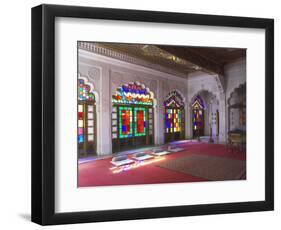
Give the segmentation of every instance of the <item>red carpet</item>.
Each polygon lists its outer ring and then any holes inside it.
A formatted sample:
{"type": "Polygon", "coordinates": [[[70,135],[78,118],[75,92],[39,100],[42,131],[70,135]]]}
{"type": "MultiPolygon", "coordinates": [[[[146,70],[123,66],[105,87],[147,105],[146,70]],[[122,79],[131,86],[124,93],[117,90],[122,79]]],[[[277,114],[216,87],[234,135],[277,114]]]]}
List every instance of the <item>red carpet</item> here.
{"type": "MultiPolygon", "coordinates": [[[[90,162],[79,164],[78,187],[97,186],[120,185],[145,184],[168,183],[188,182],[207,181],[205,179],[182,173],[162,168],[156,166],[158,162],[136,168],[118,173],[114,174],[110,168],[113,166],[110,162],[111,159],[94,160],[90,162]]],[[[166,155],[164,160],[161,162],[193,154],[201,154],[220,157],[223,157],[240,160],[246,160],[246,155],[245,151],[231,151],[226,149],[225,145],[191,142],[187,142],[183,143],[177,143],[177,146],[186,149],[183,151],[166,155]]]]}

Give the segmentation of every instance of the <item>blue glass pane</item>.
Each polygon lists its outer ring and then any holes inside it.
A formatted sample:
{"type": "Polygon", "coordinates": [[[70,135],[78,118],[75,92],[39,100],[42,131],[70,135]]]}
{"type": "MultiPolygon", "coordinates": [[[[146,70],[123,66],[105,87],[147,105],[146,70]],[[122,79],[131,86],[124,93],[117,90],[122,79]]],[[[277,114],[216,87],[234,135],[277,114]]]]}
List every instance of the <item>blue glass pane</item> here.
{"type": "Polygon", "coordinates": [[[78,135],[78,143],[82,143],[84,140],[83,135],[78,135]]]}

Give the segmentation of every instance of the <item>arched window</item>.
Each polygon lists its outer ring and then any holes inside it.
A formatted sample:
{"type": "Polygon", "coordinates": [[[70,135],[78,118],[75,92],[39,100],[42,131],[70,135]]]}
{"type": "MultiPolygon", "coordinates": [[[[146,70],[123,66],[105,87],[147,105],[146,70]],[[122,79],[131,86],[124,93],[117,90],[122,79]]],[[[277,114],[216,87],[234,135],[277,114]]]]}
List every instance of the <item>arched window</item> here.
{"type": "Polygon", "coordinates": [[[79,78],[78,81],[78,117],[77,115],[78,121],[78,148],[79,156],[86,156],[96,154],[96,115],[95,100],[95,96],[93,92],[93,85],[88,82],[87,78],[79,78]]]}
{"type": "Polygon", "coordinates": [[[185,115],[184,104],[182,96],[175,90],[169,93],[166,97],[164,102],[165,112],[165,142],[173,141],[176,140],[184,139],[185,123],[185,115]]]}
{"type": "Polygon", "coordinates": [[[196,137],[203,136],[204,132],[204,105],[203,101],[199,95],[197,95],[192,104],[192,121],[193,133],[193,137],[196,137]]]}
{"type": "Polygon", "coordinates": [[[116,93],[112,97],[112,101],[113,105],[112,110],[112,140],[113,152],[116,152],[124,150],[128,148],[134,148],[140,146],[146,145],[153,144],[153,98],[154,96],[152,92],[142,84],[138,82],[131,82],[131,83],[122,85],[121,87],[117,88],[116,93]]]}

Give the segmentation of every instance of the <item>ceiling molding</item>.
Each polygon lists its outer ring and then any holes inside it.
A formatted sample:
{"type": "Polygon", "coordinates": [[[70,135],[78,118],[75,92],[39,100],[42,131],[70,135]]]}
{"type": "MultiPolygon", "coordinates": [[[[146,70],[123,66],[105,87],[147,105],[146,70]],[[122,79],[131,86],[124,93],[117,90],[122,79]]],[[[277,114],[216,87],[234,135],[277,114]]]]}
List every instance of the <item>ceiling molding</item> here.
{"type": "Polygon", "coordinates": [[[172,69],[163,67],[163,66],[151,63],[138,58],[133,57],[129,55],[106,48],[97,44],[98,43],[86,42],[78,42],[78,47],[81,49],[94,53],[126,62],[142,66],[149,68],[166,73],[178,76],[179,77],[187,79],[188,75],[174,70],[172,69]]]}

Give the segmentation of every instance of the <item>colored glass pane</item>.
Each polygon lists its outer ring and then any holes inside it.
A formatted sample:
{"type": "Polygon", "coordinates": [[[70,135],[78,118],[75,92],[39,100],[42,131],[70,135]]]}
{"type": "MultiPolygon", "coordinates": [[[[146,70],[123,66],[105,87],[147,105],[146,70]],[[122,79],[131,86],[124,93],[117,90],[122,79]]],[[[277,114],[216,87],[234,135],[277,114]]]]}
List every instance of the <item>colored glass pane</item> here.
{"type": "Polygon", "coordinates": [[[88,130],[88,134],[93,134],[94,130],[93,127],[89,127],[88,130]]]}
{"type": "Polygon", "coordinates": [[[137,111],[137,133],[143,133],[144,131],[144,116],[143,111],[137,111]]]}
{"type": "Polygon", "coordinates": [[[88,135],[88,141],[93,141],[94,139],[94,135],[92,134],[90,135],[88,135]]]}
{"type": "Polygon", "coordinates": [[[88,119],[93,119],[93,114],[94,113],[90,112],[88,114],[88,119]]]}
{"type": "Polygon", "coordinates": [[[93,120],[88,120],[88,126],[91,126],[89,127],[94,126],[94,124],[93,120]]]}
{"type": "Polygon", "coordinates": [[[203,111],[204,105],[202,99],[201,100],[198,96],[193,103],[192,105],[193,111],[193,131],[200,130],[203,128],[203,111]]]}
{"type": "Polygon", "coordinates": [[[92,105],[88,105],[88,112],[93,112],[93,106],[92,105]]]}
{"type": "Polygon", "coordinates": [[[83,128],[78,128],[78,134],[81,135],[83,134],[83,128]]]}
{"type": "Polygon", "coordinates": [[[179,132],[181,131],[182,121],[182,112],[181,112],[184,105],[183,99],[181,95],[175,90],[169,93],[165,99],[164,104],[165,108],[166,106],[165,113],[165,121],[166,133],[173,132],[179,132]],[[171,107],[169,108],[166,107],[171,107]]]}
{"type": "Polygon", "coordinates": [[[83,112],[78,112],[78,119],[81,120],[83,119],[83,112]]]}
{"type": "Polygon", "coordinates": [[[195,109],[204,109],[205,108],[202,98],[198,95],[194,100],[192,104],[192,108],[195,109]]]}
{"type": "Polygon", "coordinates": [[[178,108],[184,106],[183,98],[182,97],[178,91],[176,90],[172,91],[166,96],[164,103],[164,106],[167,107],[173,107],[178,108]]]}
{"type": "Polygon", "coordinates": [[[83,105],[78,105],[78,112],[83,112],[83,105]]]}
{"type": "Polygon", "coordinates": [[[132,108],[130,107],[120,107],[119,110],[119,134],[120,138],[132,137],[132,108]]]}
{"type": "Polygon", "coordinates": [[[181,109],[166,109],[165,120],[166,133],[171,132],[180,132],[181,130],[181,121],[182,123],[181,116],[181,109]]]}
{"type": "Polygon", "coordinates": [[[122,134],[129,134],[130,132],[130,111],[126,110],[123,110],[122,113],[122,134]]]}
{"type": "Polygon", "coordinates": [[[146,89],[143,85],[135,82],[133,83],[123,85],[117,89],[116,94],[112,96],[112,102],[114,103],[123,104],[127,104],[146,105],[153,105],[153,94],[146,89]]]}
{"type": "Polygon", "coordinates": [[[79,128],[83,128],[83,120],[78,120],[78,126],[79,128]]]}
{"type": "Polygon", "coordinates": [[[85,139],[89,141],[93,141],[94,137],[93,132],[94,134],[94,120],[93,122],[94,116],[94,105],[95,99],[94,95],[92,91],[92,85],[85,79],[78,79],[78,101],[83,101],[83,105],[81,102],[78,105],[78,115],[77,113],[78,121],[78,143],[82,143],[86,140],[85,139]],[[85,133],[89,134],[86,139],[85,133]]]}
{"type": "Polygon", "coordinates": [[[142,136],[146,135],[146,112],[145,108],[136,108],[134,109],[135,123],[135,136],[142,136]]]}
{"type": "Polygon", "coordinates": [[[117,119],[117,114],[116,113],[112,113],[112,119],[117,119]]]}
{"type": "Polygon", "coordinates": [[[82,135],[78,135],[78,143],[82,143],[84,140],[84,136],[82,135]]]}
{"type": "Polygon", "coordinates": [[[94,95],[91,91],[91,87],[85,83],[83,79],[79,79],[78,82],[78,100],[83,101],[93,101],[94,103],[95,99],[94,95]]]}

